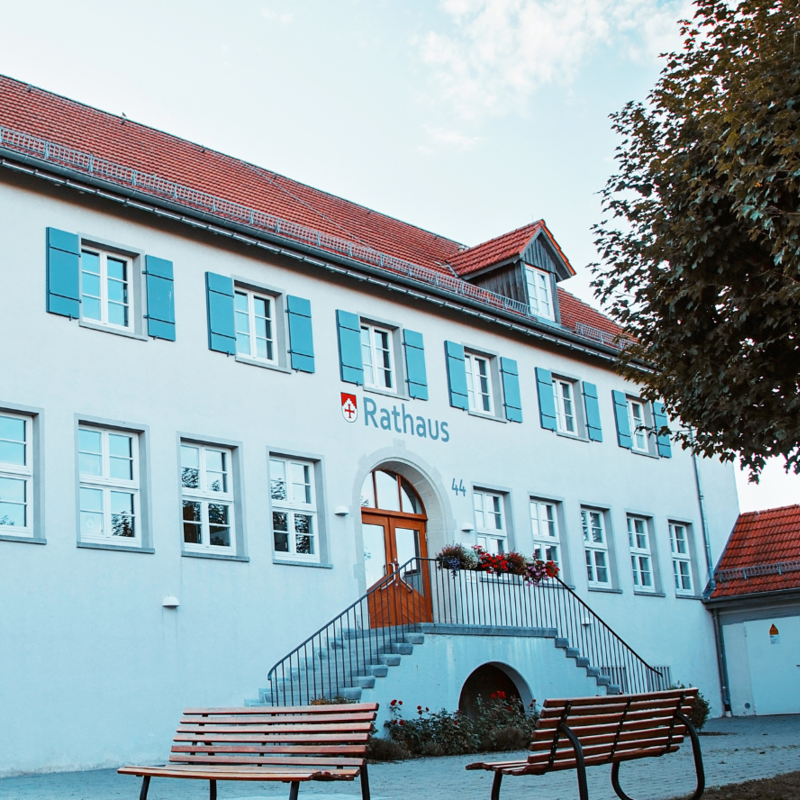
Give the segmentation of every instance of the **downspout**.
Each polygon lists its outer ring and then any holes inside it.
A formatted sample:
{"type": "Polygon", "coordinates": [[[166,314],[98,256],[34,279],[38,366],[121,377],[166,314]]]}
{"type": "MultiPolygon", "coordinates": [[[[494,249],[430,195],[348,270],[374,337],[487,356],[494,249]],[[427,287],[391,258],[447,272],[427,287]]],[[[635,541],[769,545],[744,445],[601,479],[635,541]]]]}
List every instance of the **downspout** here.
{"type": "Polygon", "coordinates": [[[715,608],[711,610],[714,626],[716,648],[722,700],[725,716],[732,716],[732,709],[730,697],[728,673],[727,661],[722,626],[719,619],[719,609],[715,608]]]}
{"type": "MultiPolygon", "coordinates": [[[[697,453],[694,443],[693,429],[689,427],[689,434],[699,507],[701,519],[701,524],[708,575],[708,581],[703,594],[703,600],[708,599],[716,587],[707,518],[697,453]]],[[[722,631],[717,609],[711,610],[714,629],[715,649],[716,651],[722,703],[725,715],[731,715],[731,709],[728,676],[727,662],[722,631]]]]}

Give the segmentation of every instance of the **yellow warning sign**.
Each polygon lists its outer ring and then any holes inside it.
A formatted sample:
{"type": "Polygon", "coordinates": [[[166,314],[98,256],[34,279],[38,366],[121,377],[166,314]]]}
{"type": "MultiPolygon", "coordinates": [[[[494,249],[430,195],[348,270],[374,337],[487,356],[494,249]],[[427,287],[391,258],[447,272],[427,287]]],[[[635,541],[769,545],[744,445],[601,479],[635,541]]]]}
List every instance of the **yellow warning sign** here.
{"type": "Polygon", "coordinates": [[[773,623],[770,628],[769,633],[770,636],[774,636],[779,634],[779,630],[773,623]]]}
{"type": "Polygon", "coordinates": [[[773,644],[779,644],[780,640],[779,631],[775,624],[772,624],[769,631],[770,643],[773,644]]]}

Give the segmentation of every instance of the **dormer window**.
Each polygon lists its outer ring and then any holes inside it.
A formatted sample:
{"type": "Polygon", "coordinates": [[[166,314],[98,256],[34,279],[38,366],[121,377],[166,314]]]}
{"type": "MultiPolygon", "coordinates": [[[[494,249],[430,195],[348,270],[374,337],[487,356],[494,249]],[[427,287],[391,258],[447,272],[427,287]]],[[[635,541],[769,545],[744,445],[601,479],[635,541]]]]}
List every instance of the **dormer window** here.
{"type": "Polygon", "coordinates": [[[529,307],[532,314],[538,317],[555,322],[555,316],[551,290],[551,279],[549,273],[526,265],[525,270],[528,294],[529,307]]]}

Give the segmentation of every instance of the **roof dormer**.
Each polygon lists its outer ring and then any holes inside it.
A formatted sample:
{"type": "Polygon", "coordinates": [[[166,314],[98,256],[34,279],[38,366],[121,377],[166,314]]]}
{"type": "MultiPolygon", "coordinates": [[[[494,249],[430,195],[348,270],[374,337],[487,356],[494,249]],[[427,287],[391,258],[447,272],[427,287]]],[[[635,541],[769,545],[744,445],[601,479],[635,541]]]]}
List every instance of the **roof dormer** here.
{"type": "Polygon", "coordinates": [[[451,268],[463,279],[523,304],[531,314],[545,321],[560,323],[556,283],[574,275],[574,270],[542,219],[479,245],[461,251],[449,261],[451,268]]]}

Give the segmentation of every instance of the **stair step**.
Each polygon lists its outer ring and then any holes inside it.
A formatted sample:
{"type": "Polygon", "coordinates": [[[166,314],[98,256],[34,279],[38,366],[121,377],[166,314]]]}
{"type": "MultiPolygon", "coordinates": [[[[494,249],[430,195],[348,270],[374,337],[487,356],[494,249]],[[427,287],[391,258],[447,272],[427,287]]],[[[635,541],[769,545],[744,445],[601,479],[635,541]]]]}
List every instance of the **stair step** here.
{"type": "Polygon", "coordinates": [[[607,694],[612,695],[616,695],[622,693],[620,686],[615,684],[609,684],[606,689],[607,694]]]}
{"type": "Polygon", "coordinates": [[[271,704],[266,702],[261,698],[257,698],[255,699],[244,699],[244,707],[265,707],[271,704]]]}
{"type": "Polygon", "coordinates": [[[565,638],[561,637],[555,637],[555,647],[562,649],[566,649],[569,645],[569,640],[565,638]]]}
{"type": "Polygon", "coordinates": [[[596,679],[597,684],[603,686],[607,686],[611,683],[611,679],[607,676],[599,675],[596,679]]]}
{"type": "Polygon", "coordinates": [[[399,666],[401,659],[401,655],[384,654],[379,657],[382,664],[388,667],[391,666],[399,666]]]}
{"type": "Polygon", "coordinates": [[[420,645],[424,643],[424,634],[420,633],[409,633],[411,634],[406,634],[404,638],[405,642],[414,645],[420,645]]]}
{"type": "Polygon", "coordinates": [[[567,658],[573,658],[577,659],[580,653],[579,649],[567,647],[565,654],[567,658]]]}
{"type": "Polygon", "coordinates": [[[367,667],[367,668],[370,673],[377,678],[378,677],[386,677],[388,674],[388,666],[384,664],[374,664],[367,667]]]}
{"type": "Polygon", "coordinates": [[[576,660],[576,666],[581,667],[585,667],[583,668],[589,667],[590,663],[589,659],[585,657],[578,657],[576,660]]]}
{"type": "Polygon", "coordinates": [[[598,667],[588,666],[586,668],[587,676],[592,677],[596,677],[600,676],[600,670],[598,667]]]}
{"type": "Polygon", "coordinates": [[[371,676],[357,676],[354,678],[354,682],[363,689],[369,689],[374,688],[376,679],[375,676],[369,675],[371,676]]]}
{"type": "Polygon", "coordinates": [[[362,691],[361,687],[349,687],[340,689],[338,694],[342,697],[349,700],[359,700],[361,697],[362,691]]]}
{"type": "Polygon", "coordinates": [[[391,646],[390,650],[392,654],[407,655],[411,655],[413,651],[414,646],[415,645],[403,642],[398,642],[391,646]]]}

